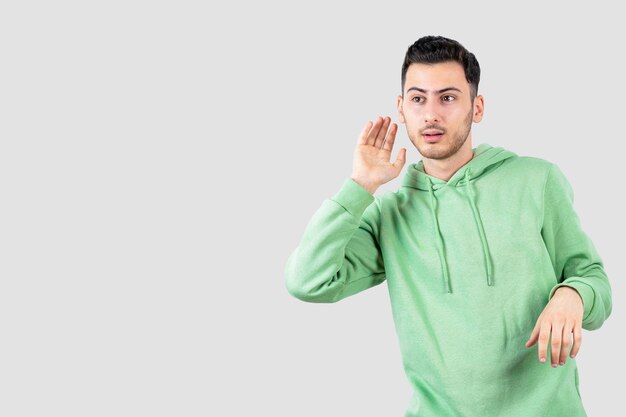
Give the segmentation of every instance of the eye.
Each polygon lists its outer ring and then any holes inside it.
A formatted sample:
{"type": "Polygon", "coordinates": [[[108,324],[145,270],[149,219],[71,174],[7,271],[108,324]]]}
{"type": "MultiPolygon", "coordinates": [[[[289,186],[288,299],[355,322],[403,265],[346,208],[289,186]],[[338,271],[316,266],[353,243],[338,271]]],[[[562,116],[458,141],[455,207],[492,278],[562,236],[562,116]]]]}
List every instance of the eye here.
{"type": "Polygon", "coordinates": [[[420,99],[423,97],[415,96],[417,97],[414,97],[411,99],[414,103],[415,101],[415,99],[420,99]]]}
{"type": "Polygon", "coordinates": [[[454,101],[455,97],[451,95],[447,95],[442,97],[445,99],[447,97],[452,98],[452,100],[443,100],[446,101],[451,102],[449,101],[454,101]]]}

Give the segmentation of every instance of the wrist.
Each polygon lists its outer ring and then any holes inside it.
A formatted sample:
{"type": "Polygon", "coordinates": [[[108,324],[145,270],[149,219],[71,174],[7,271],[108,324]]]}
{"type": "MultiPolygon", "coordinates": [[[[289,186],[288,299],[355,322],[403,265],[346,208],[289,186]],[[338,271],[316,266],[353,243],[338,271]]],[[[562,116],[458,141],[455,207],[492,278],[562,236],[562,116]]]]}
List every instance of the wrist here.
{"type": "Polygon", "coordinates": [[[583,300],[581,295],[578,291],[578,290],[573,287],[564,285],[564,286],[559,287],[555,292],[555,293],[560,291],[563,292],[567,291],[575,293],[581,300],[581,303],[583,300]]]}
{"type": "Polygon", "coordinates": [[[351,179],[356,183],[369,192],[373,195],[379,186],[380,185],[370,183],[366,181],[362,180],[357,177],[351,175],[351,179]]]}

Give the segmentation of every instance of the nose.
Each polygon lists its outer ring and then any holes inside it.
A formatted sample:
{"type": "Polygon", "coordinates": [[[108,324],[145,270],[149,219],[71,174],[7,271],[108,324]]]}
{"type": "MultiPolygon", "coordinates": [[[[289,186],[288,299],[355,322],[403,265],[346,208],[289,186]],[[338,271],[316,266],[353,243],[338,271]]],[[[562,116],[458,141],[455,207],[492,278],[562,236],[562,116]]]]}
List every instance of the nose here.
{"type": "Polygon", "coordinates": [[[435,100],[430,100],[423,106],[423,116],[425,124],[428,125],[435,123],[439,123],[441,120],[438,104],[435,100]]]}

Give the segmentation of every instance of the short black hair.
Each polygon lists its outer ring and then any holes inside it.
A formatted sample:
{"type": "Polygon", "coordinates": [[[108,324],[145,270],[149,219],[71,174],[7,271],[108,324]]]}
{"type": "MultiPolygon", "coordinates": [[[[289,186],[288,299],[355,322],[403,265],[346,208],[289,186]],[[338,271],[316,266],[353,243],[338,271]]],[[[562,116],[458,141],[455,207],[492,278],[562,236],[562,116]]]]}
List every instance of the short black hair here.
{"type": "Polygon", "coordinates": [[[401,88],[403,98],[404,96],[404,90],[408,68],[413,63],[423,63],[430,64],[447,62],[452,61],[458,62],[463,67],[467,81],[470,85],[470,94],[471,102],[476,97],[480,78],[480,66],[474,54],[470,52],[462,45],[457,41],[441,36],[426,35],[422,37],[410,45],[406,53],[402,67],[401,88]]]}

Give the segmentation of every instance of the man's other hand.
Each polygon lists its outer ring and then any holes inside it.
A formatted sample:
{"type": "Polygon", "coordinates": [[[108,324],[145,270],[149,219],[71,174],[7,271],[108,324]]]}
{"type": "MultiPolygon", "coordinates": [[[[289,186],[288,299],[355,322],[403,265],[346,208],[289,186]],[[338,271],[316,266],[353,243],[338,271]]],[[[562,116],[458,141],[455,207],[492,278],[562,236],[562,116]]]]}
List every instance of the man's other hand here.
{"type": "Polygon", "coordinates": [[[546,358],[548,342],[552,332],[551,349],[551,362],[553,367],[565,364],[573,333],[574,342],[570,355],[573,359],[578,352],[582,339],[582,319],[584,308],[582,299],[574,287],[562,286],[557,289],[539,317],[529,339],[526,343],[527,348],[532,346],[539,340],[538,353],[540,362],[545,362],[546,358]]]}

